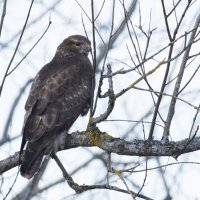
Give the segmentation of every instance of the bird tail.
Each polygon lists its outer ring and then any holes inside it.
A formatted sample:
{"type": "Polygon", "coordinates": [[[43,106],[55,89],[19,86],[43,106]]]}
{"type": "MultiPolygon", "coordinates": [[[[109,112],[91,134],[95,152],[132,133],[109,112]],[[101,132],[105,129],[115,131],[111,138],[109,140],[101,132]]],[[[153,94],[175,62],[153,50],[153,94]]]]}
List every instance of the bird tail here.
{"type": "Polygon", "coordinates": [[[39,169],[41,165],[42,160],[44,155],[44,150],[40,151],[36,151],[31,148],[31,144],[29,142],[25,151],[24,161],[22,163],[20,168],[20,172],[22,176],[28,179],[32,178],[34,175],[39,169]]]}

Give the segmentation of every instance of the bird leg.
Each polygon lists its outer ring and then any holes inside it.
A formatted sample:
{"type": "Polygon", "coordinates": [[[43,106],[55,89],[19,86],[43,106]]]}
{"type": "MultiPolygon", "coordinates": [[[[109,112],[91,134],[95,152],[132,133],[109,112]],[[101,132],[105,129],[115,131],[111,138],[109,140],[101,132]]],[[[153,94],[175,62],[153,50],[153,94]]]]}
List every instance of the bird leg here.
{"type": "Polygon", "coordinates": [[[52,138],[50,143],[47,146],[45,150],[45,155],[52,157],[52,155],[56,154],[59,150],[63,150],[65,146],[66,131],[65,133],[65,131],[63,132],[58,136],[56,138],[52,138]]]}
{"type": "Polygon", "coordinates": [[[68,134],[64,131],[54,140],[53,147],[53,152],[55,152],[55,153],[60,150],[63,150],[65,146],[65,142],[66,134],[68,134]]]}

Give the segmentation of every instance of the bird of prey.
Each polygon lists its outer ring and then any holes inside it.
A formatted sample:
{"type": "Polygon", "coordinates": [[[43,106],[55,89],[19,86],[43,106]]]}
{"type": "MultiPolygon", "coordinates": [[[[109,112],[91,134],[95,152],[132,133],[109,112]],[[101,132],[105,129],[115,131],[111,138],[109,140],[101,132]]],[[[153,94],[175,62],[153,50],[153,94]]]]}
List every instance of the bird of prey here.
{"type": "Polygon", "coordinates": [[[48,149],[63,131],[68,131],[77,118],[81,115],[86,115],[89,109],[91,101],[91,96],[93,92],[92,79],[93,81],[93,68],[88,56],[88,54],[91,49],[91,43],[86,37],[79,35],[72,35],[63,41],[58,47],[54,58],[39,71],[32,84],[28,98],[25,105],[26,113],[24,119],[24,123],[22,131],[23,136],[20,150],[21,154],[26,143],[25,156],[20,168],[21,175],[29,179],[39,170],[43,157],[47,152],[48,149]]]}

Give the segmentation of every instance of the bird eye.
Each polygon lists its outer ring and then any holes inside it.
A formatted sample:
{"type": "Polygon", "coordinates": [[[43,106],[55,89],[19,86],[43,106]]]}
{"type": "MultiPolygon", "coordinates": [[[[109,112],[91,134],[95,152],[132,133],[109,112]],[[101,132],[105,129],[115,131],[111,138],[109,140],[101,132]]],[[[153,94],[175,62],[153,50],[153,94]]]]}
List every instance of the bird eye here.
{"type": "Polygon", "coordinates": [[[76,42],[76,46],[81,46],[81,43],[79,41],[77,44],[76,42]]]}

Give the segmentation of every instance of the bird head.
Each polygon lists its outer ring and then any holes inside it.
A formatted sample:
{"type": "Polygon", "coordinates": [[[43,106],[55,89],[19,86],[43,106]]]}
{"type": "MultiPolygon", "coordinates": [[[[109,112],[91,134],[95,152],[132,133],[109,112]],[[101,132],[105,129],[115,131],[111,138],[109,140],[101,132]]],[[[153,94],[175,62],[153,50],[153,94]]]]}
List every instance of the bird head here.
{"type": "Polygon", "coordinates": [[[88,54],[91,50],[91,43],[86,37],[79,35],[72,35],[65,39],[59,46],[57,52],[58,50],[60,54],[61,53],[65,55],[70,54],[68,53],[72,53],[81,54],[87,56],[88,54]]]}

